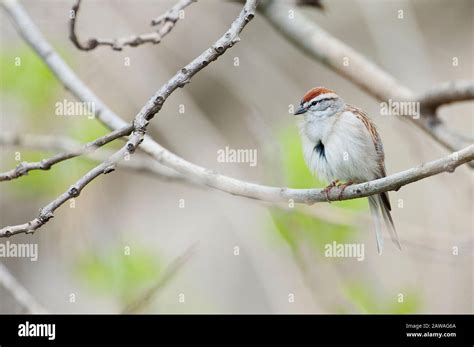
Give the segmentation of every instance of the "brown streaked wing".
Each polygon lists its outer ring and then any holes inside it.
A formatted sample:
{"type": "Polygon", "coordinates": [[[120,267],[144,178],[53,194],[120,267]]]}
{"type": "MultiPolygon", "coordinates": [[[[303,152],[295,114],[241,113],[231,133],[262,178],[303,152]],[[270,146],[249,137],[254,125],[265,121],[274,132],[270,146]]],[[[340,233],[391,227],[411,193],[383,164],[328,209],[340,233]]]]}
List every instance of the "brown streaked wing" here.
{"type": "MultiPolygon", "coordinates": [[[[371,136],[373,142],[376,150],[379,156],[379,166],[381,174],[379,178],[386,177],[386,171],[384,161],[384,152],[382,143],[379,135],[375,125],[368,116],[367,114],[358,108],[350,105],[346,105],[346,110],[352,112],[365,126],[371,136]]],[[[391,205],[388,197],[388,193],[385,192],[380,194],[383,203],[390,212],[391,210],[391,205]]]]}
{"type": "Polygon", "coordinates": [[[361,110],[353,106],[347,105],[346,110],[352,112],[365,126],[371,136],[373,142],[378,154],[382,156],[382,161],[383,159],[383,150],[381,147],[381,143],[380,138],[375,125],[365,113],[361,110]]]}

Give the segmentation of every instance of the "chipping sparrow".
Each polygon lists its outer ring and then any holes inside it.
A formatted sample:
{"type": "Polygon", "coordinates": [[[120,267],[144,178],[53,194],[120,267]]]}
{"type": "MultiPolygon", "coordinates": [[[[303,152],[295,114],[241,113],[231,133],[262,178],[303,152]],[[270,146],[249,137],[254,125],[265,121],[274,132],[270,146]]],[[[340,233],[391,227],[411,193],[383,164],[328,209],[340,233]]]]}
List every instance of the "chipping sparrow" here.
{"type": "MultiPolygon", "coordinates": [[[[305,94],[295,115],[303,115],[303,121],[300,126],[304,156],[307,164],[312,172],[317,172],[318,176],[330,183],[325,189],[326,197],[333,187],[338,186],[342,188],[339,198],[341,198],[345,188],[350,184],[365,182],[386,176],[384,161],[384,152],[381,140],[375,126],[365,113],[359,109],[345,103],[334,91],[321,87],[317,87],[310,90],[305,94]],[[347,182],[342,185],[339,180],[347,182]]],[[[368,197],[370,210],[374,221],[378,252],[382,254],[383,240],[381,233],[381,221],[384,220],[387,229],[394,243],[401,249],[399,241],[390,212],[391,208],[387,192],[368,197]]]]}

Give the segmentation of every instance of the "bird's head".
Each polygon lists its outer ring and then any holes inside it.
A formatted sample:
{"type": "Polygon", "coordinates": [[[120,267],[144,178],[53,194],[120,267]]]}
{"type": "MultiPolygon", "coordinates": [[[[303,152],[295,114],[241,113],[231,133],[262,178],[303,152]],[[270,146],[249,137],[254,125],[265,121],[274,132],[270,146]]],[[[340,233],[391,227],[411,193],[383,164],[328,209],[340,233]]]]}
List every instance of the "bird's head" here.
{"type": "Polygon", "coordinates": [[[343,109],[344,105],[344,101],[333,91],[324,87],[316,87],[309,90],[303,97],[297,110],[294,114],[297,115],[305,114],[307,116],[319,118],[323,118],[331,116],[343,109]]]}

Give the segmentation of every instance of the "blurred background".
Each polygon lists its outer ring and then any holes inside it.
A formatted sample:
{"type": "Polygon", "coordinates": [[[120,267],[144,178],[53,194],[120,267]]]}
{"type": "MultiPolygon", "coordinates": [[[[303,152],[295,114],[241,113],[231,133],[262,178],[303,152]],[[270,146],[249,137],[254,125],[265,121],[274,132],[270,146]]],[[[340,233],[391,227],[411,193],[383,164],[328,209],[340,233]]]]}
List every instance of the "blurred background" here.
{"type": "MultiPolygon", "coordinates": [[[[442,174],[411,184],[391,194],[393,215],[404,250],[400,252],[387,238],[382,256],[378,255],[366,199],[291,208],[274,206],[191,185],[163,181],[158,178],[120,169],[91,183],[74,202],[57,209],[55,218],[33,235],[8,238],[9,243],[38,243],[39,261],[7,257],[0,260],[47,311],[58,313],[140,312],[169,313],[473,313],[473,175],[465,165],[451,174],[442,174]],[[365,244],[365,259],[324,257],[324,246],[331,242],[365,244]]],[[[259,14],[242,32],[242,41],[193,78],[190,84],[172,94],[150,126],[150,134],[167,149],[196,164],[242,180],[269,185],[305,188],[326,186],[309,172],[303,160],[295,117],[289,113],[289,105],[297,104],[307,89],[321,85],[335,90],[349,103],[365,109],[377,125],[385,146],[387,172],[391,174],[447,155],[447,151],[407,121],[380,115],[380,103],[350,82],[296,49],[259,14]],[[227,147],[234,149],[257,149],[257,165],[217,162],[217,152],[227,147]]],[[[473,0],[375,1],[338,0],[323,2],[325,9],[305,8],[304,12],[330,33],[363,54],[418,93],[439,82],[474,78],[473,63],[474,45],[473,0]],[[404,20],[397,19],[398,10],[404,10],[404,20]],[[458,57],[459,65],[453,66],[453,57],[458,57]]],[[[186,8],[185,16],[159,45],[146,45],[117,52],[102,46],[90,52],[78,51],[68,39],[68,18],[73,1],[25,1],[21,3],[48,40],[85,83],[121,117],[130,121],[152,94],[176,72],[219,38],[238,14],[242,5],[229,1],[203,0],[186,8]]],[[[65,136],[84,143],[108,132],[97,120],[81,116],[67,117],[55,115],[56,102],[75,101],[16,32],[8,16],[0,12],[0,132],[65,136]],[[15,66],[15,57],[21,57],[22,67],[15,66]]],[[[22,178],[0,184],[0,226],[21,224],[35,217],[40,207],[44,206],[95,165],[93,160],[78,158],[60,164],[45,172],[35,171],[22,178]]],[[[150,31],[149,22],[174,5],[175,1],[130,0],[83,1],[78,21],[78,35],[84,39],[91,37],[111,38],[150,31]]],[[[459,103],[441,109],[442,118],[462,134],[473,135],[473,102],[459,103]]],[[[55,153],[4,146],[0,147],[0,172],[16,167],[15,152],[21,152],[21,160],[36,161],[55,153]]],[[[19,312],[8,291],[0,286],[0,313],[19,312]]],[[[114,149],[121,143],[113,143],[106,148],[114,149]]]]}

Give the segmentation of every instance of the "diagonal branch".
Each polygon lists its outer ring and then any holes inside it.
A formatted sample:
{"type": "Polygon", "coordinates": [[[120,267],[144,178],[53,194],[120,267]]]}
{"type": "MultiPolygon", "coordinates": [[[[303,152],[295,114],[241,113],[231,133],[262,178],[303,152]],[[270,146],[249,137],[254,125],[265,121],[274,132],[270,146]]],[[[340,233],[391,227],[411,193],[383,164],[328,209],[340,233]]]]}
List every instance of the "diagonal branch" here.
{"type": "Polygon", "coordinates": [[[101,46],[109,46],[114,50],[121,51],[126,46],[135,47],[145,43],[157,44],[161,42],[162,38],[168,34],[174,27],[179,18],[179,15],[182,10],[197,0],[181,0],[164,14],[156,19],[152,20],[152,25],[157,26],[157,30],[153,32],[112,39],[91,38],[84,42],[81,42],[76,33],[76,29],[77,15],[79,11],[81,3],[81,0],[77,0],[72,8],[70,24],[70,39],[78,49],[85,51],[89,51],[101,46]]]}
{"type": "MultiPolygon", "coordinates": [[[[260,11],[274,27],[279,32],[292,43],[313,58],[319,61],[349,80],[377,99],[382,101],[393,100],[418,102],[422,101],[427,102],[431,99],[419,100],[415,93],[361,54],[324,30],[298,8],[292,7],[284,1],[263,0],[259,7],[260,11]],[[294,14],[294,18],[287,17],[290,10],[294,14]],[[344,60],[348,64],[343,64],[344,60]]],[[[431,136],[435,140],[451,151],[458,150],[471,144],[449,130],[434,112],[424,111],[419,119],[405,117],[431,136]]],[[[438,104],[448,102],[472,99],[472,86],[467,88],[471,92],[463,94],[449,92],[453,97],[440,97],[439,93],[436,97],[438,104]]],[[[446,95],[446,88],[440,88],[441,94],[446,95]]]]}
{"type": "Polygon", "coordinates": [[[33,170],[49,170],[54,165],[60,162],[86,154],[92,153],[93,152],[100,147],[105,145],[119,138],[130,135],[133,129],[132,124],[114,131],[86,144],[78,149],[58,154],[50,158],[42,160],[38,162],[23,162],[19,164],[13,169],[4,173],[0,173],[0,181],[7,181],[18,178],[33,170]]]}
{"type": "Polygon", "coordinates": [[[116,164],[126,156],[133,154],[143,140],[150,120],[159,112],[163,104],[170,95],[177,89],[185,86],[190,81],[193,76],[203,69],[210,63],[214,61],[240,40],[239,35],[248,22],[253,19],[257,4],[257,0],[247,0],[243,8],[237,17],[231,25],[230,29],[209,48],[179,71],[152,96],[135,117],[133,121],[133,131],[127,143],[105,161],[91,170],[74,184],[65,192],[41,209],[39,215],[34,219],[29,222],[20,225],[10,226],[0,229],[0,237],[10,236],[14,234],[25,233],[31,233],[38,229],[54,217],[54,211],[70,199],[78,196],[81,192],[88,184],[101,175],[109,173],[115,170],[116,164]]]}

